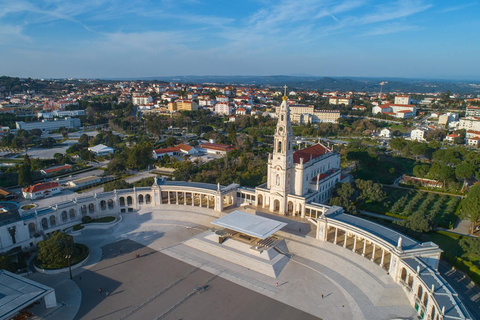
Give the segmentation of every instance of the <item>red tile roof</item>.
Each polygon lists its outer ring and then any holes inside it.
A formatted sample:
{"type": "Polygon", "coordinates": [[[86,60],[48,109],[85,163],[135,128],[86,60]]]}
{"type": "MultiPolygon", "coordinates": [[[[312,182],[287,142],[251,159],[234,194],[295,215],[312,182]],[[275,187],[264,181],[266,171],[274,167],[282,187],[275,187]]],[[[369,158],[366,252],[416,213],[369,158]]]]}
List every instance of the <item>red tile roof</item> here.
{"type": "Polygon", "coordinates": [[[293,154],[294,162],[296,163],[300,163],[300,159],[303,158],[303,163],[306,163],[312,159],[316,159],[315,158],[325,154],[329,152],[328,151],[326,147],[320,144],[318,144],[301,150],[295,151],[293,154]]]}
{"type": "Polygon", "coordinates": [[[42,170],[46,174],[54,172],[63,170],[67,170],[71,168],[71,166],[67,164],[66,165],[58,166],[49,168],[42,170]]]}
{"type": "Polygon", "coordinates": [[[230,151],[234,149],[234,146],[230,145],[219,144],[213,143],[204,143],[203,145],[202,143],[199,147],[206,149],[218,150],[223,151],[230,151]]]}
{"type": "Polygon", "coordinates": [[[180,148],[178,147],[168,147],[170,148],[157,149],[153,151],[157,154],[161,154],[173,152],[179,152],[180,150],[180,148]]]}
{"type": "Polygon", "coordinates": [[[45,183],[39,183],[28,187],[23,189],[22,191],[26,193],[33,193],[43,191],[49,189],[56,188],[54,187],[59,187],[59,184],[56,182],[49,182],[45,183]]]}
{"type": "Polygon", "coordinates": [[[184,144],[179,144],[177,147],[182,150],[184,150],[188,152],[189,151],[192,149],[192,146],[184,144]]]}

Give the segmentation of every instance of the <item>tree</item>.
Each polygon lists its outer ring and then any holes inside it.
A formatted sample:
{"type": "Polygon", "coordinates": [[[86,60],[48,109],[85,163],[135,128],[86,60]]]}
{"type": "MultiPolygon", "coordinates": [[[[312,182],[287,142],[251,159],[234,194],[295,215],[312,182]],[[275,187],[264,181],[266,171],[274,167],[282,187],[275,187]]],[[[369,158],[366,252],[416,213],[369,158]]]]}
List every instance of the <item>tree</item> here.
{"type": "Polygon", "coordinates": [[[417,177],[423,178],[426,177],[430,169],[430,166],[427,164],[420,164],[422,165],[417,165],[413,167],[413,174],[417,177]]]}
{"type": "Polygon", "coordinates": [[[473,232],[474,225],[480,221],[480,184],[477,184],[470,189],[466,197],[461,201],[460,217],[463,219],[468,219],[471,223],[471,232],[473,232]]]}
{"type": "Polygon", "coordinates": [[[459,243],[463,250],[469,255],[480,257],[480,238],[467,237],[463,237],[465,238],[460,239],[459,243]]]}
{"type": "Polygon", "coordinates": [[[174,137],[169,137],[165,140],[165,144],[169,147],[172,147],[176,145],[177,143],[177,139],[174,137]]]}
{"type": "Polygon", "coordinates": [[[44,267],[57,268],[62,267],[66,265],[66,260],[65,256],[68,248],[68,253],[73,253],[75,247],[73,237],[65,233],[57,231],[53,233],[51,237],[38,243],[38,259],[44,267]]]}
{"type": "Polygon", "coordinates": [[[89,138],[87,134],[82,134],[79,139],[78,142],[81,146],[85,147],[89,145],[89,138]]]}
{"type": "Polygon", "coordinates": [[[336,188],[334,192],[335,196],[330,199],[330,204],[343,207],[345,211],[349,213],[356,214],[356,208],[353,204],[351,199],[355,192],[355,190],[350,183],[344,183],[339,185],[337,184],[336,188]]]}
{"type": "Polygon", "coordinates": [[[25,187],[30,185],[34,183],[33,178],[31,172],[31,161],[27,153],[24,157],[24,161],[18,173],[18,184],[25,187]]]}
{"type": "Polygon", "coordinates": [[[475,166],[464,161],[456,166],[455,171],[455,175],[457,178],[458,179],[462,179],[462,180],[470,178],[474,175],[475,171],[475,166]]]}
{"type": "Polygon", "coordinates": [[[407,227],[417,232],[426,233],[434,230],[436,226],[435,227],[435,223],[433,215],[429,214],[427,214],[427,215],[420,211],[417,211],[408,217],[407,223],[407,227]]]}
{"type": "Polygon", "coordinates": [[[384,192],[381,184],[375,183],[371,180],[365,180],[357,179],[355,182],[357,189],[359,189],[361,198],[367,200],[374,202],[380,202],[384,200],[386,196],[385,192],[384,192]]]}

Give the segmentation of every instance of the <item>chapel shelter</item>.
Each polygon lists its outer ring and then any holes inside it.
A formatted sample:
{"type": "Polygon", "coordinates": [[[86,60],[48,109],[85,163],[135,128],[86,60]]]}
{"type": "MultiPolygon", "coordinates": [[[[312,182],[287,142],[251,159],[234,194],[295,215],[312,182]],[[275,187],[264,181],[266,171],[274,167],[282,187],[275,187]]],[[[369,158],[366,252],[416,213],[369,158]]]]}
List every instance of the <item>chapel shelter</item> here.
{"type": "Polygon", "coordinates": [[[221,232],[216,232],[219,236],[219,243],[222,243],[227,237],[237,241],[250,244],[254,250],[258,250],[267,249],[274,246],[277,241],[272,235],[287,225],[288,224],[276,220],[263,217],[238,210],[236,210],[212,222],[213,225],[224,228],[221,232]]]}
{"type": "Polygon", "coordinates": [[[55,293],[54,289],[21,276],[17,275],[5,270],[0,270],[0,320],[10,319],[26,308],[43,299],[44,305],[48,308],[56,307],[57,305],[55,293]]]}

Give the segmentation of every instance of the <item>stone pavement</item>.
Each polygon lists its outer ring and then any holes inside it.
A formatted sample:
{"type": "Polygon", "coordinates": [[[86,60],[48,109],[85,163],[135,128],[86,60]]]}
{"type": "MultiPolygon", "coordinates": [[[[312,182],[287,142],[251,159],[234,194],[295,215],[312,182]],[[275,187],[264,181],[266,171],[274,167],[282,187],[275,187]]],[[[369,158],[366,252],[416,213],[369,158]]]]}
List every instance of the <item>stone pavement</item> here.
{"type": "MultiPolygon", "coordinates": [[[[141,210],[137,213],[127,213],[123,215],[123,221],[108,230],[83,229],[81,235],[75,237],[75,241],[86,244],[92,250],[86,266],[74,270],[74,282],[83,287],[87,284],[80,279],[82,271],[91,276],[103,272],[95,266],[102,258],[102,247],[120,240],[131,240],[229,281],[287,305],[323,319],[366,319],[413,318],[415,314],[400,286],[394,283],[383,269],[349,250],[305,236],[314,230],[303,220],[292,219],[286,230],[292,233],[280,232],[286,239],[288,249],[294,256],[276,280],[271,278],[194,249],[181,243],[211,227],[210,222],[225,214],[202,208],[171,205],[158,209],[149,209],[141,210]]],[[[48,276],[36,274],[31,276],[53,280],[41,282],[59,289],[57,296],[59,302],[65,300],[66,306],[59,307],[59,311],[46,316],[45,319],[74,319],[77,312],[81,297],[80,290],[63,290],[68,275],[48,276]],[[59,312],[70,312],[69,317],[59,312]],[[63,277],[64,281],[56,280],[63,277]]],[[[125,273],[120,276],[121,282],[113,286],[124,286],[133,281],[145,281],[146,279],[133,279],[129,273],[125,273]]],[[[277,216],[272,218],[289,219],[277,216]]],[[[84,319],[80,315],[76,319],[84,319]]]]}

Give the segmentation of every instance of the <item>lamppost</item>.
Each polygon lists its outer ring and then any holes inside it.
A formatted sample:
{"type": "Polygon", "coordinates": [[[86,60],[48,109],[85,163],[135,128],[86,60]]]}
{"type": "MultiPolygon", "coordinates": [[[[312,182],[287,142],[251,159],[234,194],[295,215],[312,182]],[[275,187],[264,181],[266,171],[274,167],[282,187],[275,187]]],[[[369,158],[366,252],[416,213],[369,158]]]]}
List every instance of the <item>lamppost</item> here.
{"type": "Polygon", "coordinates": [[[66,254],[65,257],[67,260],[67,264],[68,264],[70,280],[73,278],[72,276],[71,263],[70,265],[71,254],[69,254],[68,245],[67,241],[57,240],[57,242],[62,243],[65,245],[66,254]]]}

